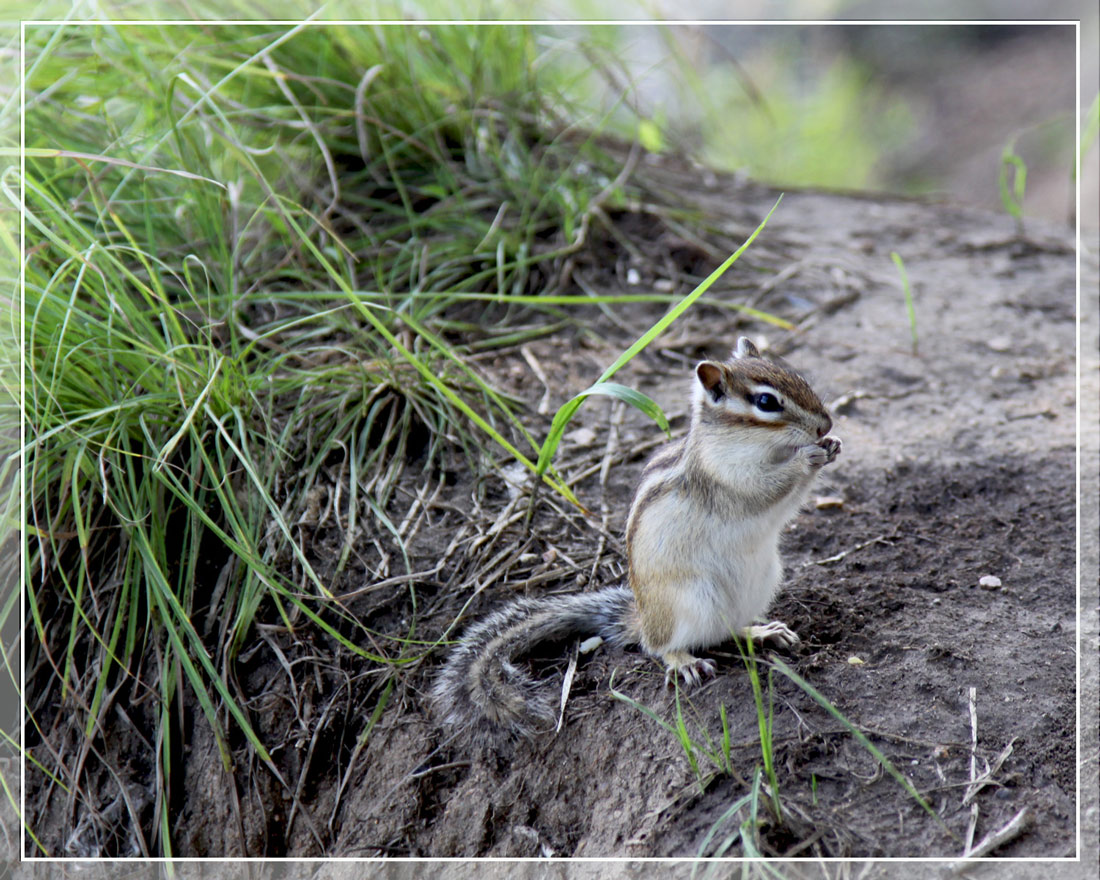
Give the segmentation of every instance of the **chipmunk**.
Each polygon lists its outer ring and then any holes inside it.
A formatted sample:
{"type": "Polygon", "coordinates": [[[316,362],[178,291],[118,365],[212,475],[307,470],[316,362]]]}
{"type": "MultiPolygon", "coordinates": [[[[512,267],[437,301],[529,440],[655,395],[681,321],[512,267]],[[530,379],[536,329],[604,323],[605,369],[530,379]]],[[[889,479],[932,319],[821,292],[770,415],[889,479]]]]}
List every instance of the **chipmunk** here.
{"type": "Polygon", "coordinates": [[[528,737],[555,720],[552,697],[514,660],[540,642],[593,634],[614,645],[639,644],[646,653],[664,661],[668,683],[678,675],[690,686],[717,672],[715,663],[690,653],[727,640],[732,634],[789,648],[799,637],[782,622],[752,625],[767,610],[783,574],[777,546],[782,527],[795,516],[820,468],[837,458],[842,442],[828,435],[833,420],[806,380],[789,368],[764,358],[748,337],[740,337],[729,361],[704,361],[696,366],[689,432],[657,452],[646,465],[629,511],[625,534],[629,584],[575,595],[517,599],[468,628],[433,684],[433,697],[444,723],[474,732],[508,732],[528,737]]]}

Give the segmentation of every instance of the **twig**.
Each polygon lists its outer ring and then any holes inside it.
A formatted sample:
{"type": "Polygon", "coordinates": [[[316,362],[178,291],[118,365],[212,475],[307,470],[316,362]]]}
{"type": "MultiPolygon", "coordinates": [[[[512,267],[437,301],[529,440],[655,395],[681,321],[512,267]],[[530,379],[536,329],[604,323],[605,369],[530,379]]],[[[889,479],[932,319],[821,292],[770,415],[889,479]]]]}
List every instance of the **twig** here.
{"type": "Polygon", "coordinates": [[[399,531],[406,546],[410,546],[425,519],[431,524],[429,512],[445,486],[445,479],[441,478],[430,497],[425,500],[429,481],[425,481],[423,485],[417,488],[415,501],[413,506],[419,505],[419,510],[416,518],[407,534],[405,532],[413,507],[410,508],[410,513],[400,527],[399,531]]]}
{"type": "Polygon", "coordinates": [[[610,416],[608,437],[601,465],[599,482],[600,490],[601,531],[588,579],[589,583],[594,583],[601,558],[606,547],[610,509],[607,500],[606,486],[611,462],[617,451],[619,439],[619,430],[622,423],[625,405],[620,402],[612,404],[610,416]]]}
{"type": "Polygon", "coordinates": [[[978,794],[983,788],[992,783],[992,778],[1000,769],[1006,759],[1012,754],[1015,737],[997,757],[994,761],[992,766],[987,769],[968,789],[964,797],[963,802],[964,806],[978,794]]]}
{"type": "Polygon", "coordinates": [[[541,415],[547,414],[549,410],[550,393],[550,383],[540,363],[528,345],[520,345],[519,350],[527,364],[543,386],[544,392],[536,408],[536,412],[541,415]]]}
{"type": "MultiPolygon", "coordinates": [[[[969,771],[970,777],[970,784],[963,800],[964,806],[974,789],[977,777],[977,724],[976,701],[976,688],[971,686],[968,690],[968,702],[971,730],[971,741],[969,771]]],[[[979,805],[974,803],[971,810],[964,848],[964,854],[971,851],[979,815],[979,805]]]]}
{"type": "MultiPolygon", "coordinates": [[[[997,831],[990,833],[975,847],[964,854],[962,858],[967,860],[980,858],[992,852],[1019,835],[1030,825],[1032,818],[1030,807],[1024,807],[1007,824],[997,831]]],[[[956,864],[953,868],[954,873],[959,874],[968,866],[966,860],[956,864]]]]}
{"type": "MultiPolygon", "coordinates": [[[[615,456],[615,463],[620,463],[640,456],[649,450],[667,442],[666,438],[662,433],[655,437],[624,450],[615,456]]],[[[569,476],[566,480],[566,485],[572,488],[580,482],[603,467],[603,458],[587,466],[583,470],[569,476]]],[[[562,467],[562,472],[566,470],[567,465],[562,467]]]]}
{"type": "Polygon", "coordinates": [[[977,803],[973,803],[971,807],[970,816],[964,846],[964,853],[968,853],[972,850],[974,837],[976,832],[976,828],[979,816],[979,807],[977,803]]]}
{"type": "Polygon", "coordinates": [[[423,770],[409,774],[408,779],[419,779],[437,772],[441,772],[454,769],[469,767],[472,762],[469,760],[460,760],[442,764],[430,766],[423,770]]]}
{"type": "Polygon", "coordinates": [[[563,678],[560,702],[559,714],[555,730],[555,734],[560,731],[564,720],[564,713],[575,674],[577,666],[579,653],[579,648],[575,648],[571,653],[569,662],[563,678]]]}
{"type": "Polygon", "coordinates": [[[350,592],[335,595],[333,599],[340,602],[344,602],[381,589],[414,581],[424,581],[439,574],[443,567],[443,562],[439,562],[434,568],[393,577],[364,586],[350,592]]]}
{"type": "Polygon", "coordinates": [[[971,686],[968,690],[968,702],[971,727],[971,746],[970,765],[969,764],[971,784],[975,783],[977,776],[976,768],[977,756],[977,725],[976,702],[976,688],[971,686]]]}
{"type": "Polygon", "coordinates": [[[803,563],[802,567],[807,567],[810,565],[824,565],[844,559],[849,554],[865,548],[873,544],[880,543],[886,544],[892,546],[892,542],[888,540],[886,535],[880,535],[870,540],[857,545],[833,556],[820,560],[811,560],[803,563]]]}
{"type": "Polygon", "coordinates": [[[530,547],[534,539],[529,537],[517,547],[514,545],[506,546],[488,563],[475,572],[472,578],[475,582],[475,594],[479,593],[503,577],[530,547]]]}

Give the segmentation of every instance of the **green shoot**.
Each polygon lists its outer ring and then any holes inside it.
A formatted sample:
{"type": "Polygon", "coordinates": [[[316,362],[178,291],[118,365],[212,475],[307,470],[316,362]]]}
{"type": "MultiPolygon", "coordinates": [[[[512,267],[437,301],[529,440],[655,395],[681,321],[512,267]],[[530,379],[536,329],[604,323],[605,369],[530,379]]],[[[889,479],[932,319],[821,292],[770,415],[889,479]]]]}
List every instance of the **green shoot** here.
{"type": "Polygon", "coordinates": [[[1077,165],[1084,161],[1090,149],[1100,133],[1100,92],[1094,98],[1086,115],[1082,128],[1078,156],[1078,163],[1075,163],[1072,180],[1076,181],[1077,165]]]}
{"type": "Polygon", "coordinates": [[[771,676],[769,668],[767,703],[766,707],[755,656],[752,638],[742,640],[735,639],[749,675],[755,703],[763,764],[771,792],[772,804],[777,822],[782,823],[782,813],[778,790],[779,786],[774,764],[773,729],[773,708],[774,702],[771,676]]]}
{"type": "Polygon", "coordinates": [[[702,784],[702,779],[696,754],[697,749],[689,734],[684,720],[681,703],[679,682],[675,686],[676,723],[675,728],[677,737],[683,749],[695,776],[702,784]]]}
{"type": "Polygon", "coordinates": [[[793,682],[843,725],[853,736],[903,788],[936,822],[940,827],[954,839],[958,840],[957,835],[948,828],[939,815],[916,790],[912,784],[853,723],[838,710],[831,702],[780,659],[776,656],[771,661],[775,668],[793,682]]]}
{"type": "Polygon", "coordinates": [[[722,729],[721,748],[721,752],[723,759],[723,766],[728,776],[733,774],[733,769],[731,757],[731,737],[726,708],[723,702],[720,706],[719,711],[722,729]]]}
{"type": "Polygon", "coordinates": [[[722,742],[717,750],[704,728],[700,731],[705,742],[704,746],[692,739],[682,710],[681,693],[678,683],[676,685],[676,706],[675,723],[670,723],[662,718],[652,709],[642,704],[625,694],[615,689],[613,676],[609,686],[612,697],[630,706],[652,720],[660,727],[672,735],[680,745],[701,788],[705,789],[714,774],[704,774],[700,766],[699,755],[704,756],[720,771],[733,776],[732,762],[729,757],[730,744],[728,726],[724,730],[722,742]]]}
{"type": "MultiPolygon", "coordinates": [[[[707,858],[710,844],[721,828],[746,807],[750,807],[750,814],[730,835],[723,839],[714,852],[709,854],[709,858],[721,858],[742,835],[743,831],[755,824],[756,819],[754,809],[758,801],[758,794],[760,783],[760,769],[756,767],[750,792],[735,801],[710,828],[700,844],[697,854],[697,859],[707,858]]],[[[692,867],[691,878],[695,877],[700,862],[696,861],[692,867]]],[[[713,864],[707,875],[711,876],[714,870],[713,864]]]]}
{"type": "Polygon", "coordinates": [[[917,322],[911,288],[904,263],[900,255],[892,250],[891,257],[896,266],[900,276],[906,304],[907,313],[911,334],[912,352],[915,357],[918,353],[918,339],[917,322]]]}
{"type": "Polygon", "coordinates": [[[1024,161],[1015,151],[1015,137],[1004,146],[999,167],[998,186],[1003,207],[1012,216],[1019,222],[1023,220],[1023,203],[1026,186],[1027,167],[1024,161]],[[1010,182],[1010,173],[1012,178],[1010,182]]]}

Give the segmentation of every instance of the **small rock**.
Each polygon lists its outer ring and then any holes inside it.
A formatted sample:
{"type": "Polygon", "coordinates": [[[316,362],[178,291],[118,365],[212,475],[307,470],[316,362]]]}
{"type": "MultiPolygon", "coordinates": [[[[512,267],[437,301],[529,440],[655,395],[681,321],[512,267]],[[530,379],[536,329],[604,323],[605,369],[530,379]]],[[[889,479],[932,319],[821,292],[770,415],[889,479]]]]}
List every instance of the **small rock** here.
{"type": "Polygon", "coordinates": [[[627,270],[626,281],[629,286],[636,286],[640,284],[641,280],[641,276],[637,269],[631,268],[627,270]]]}
{"type": "Polygon", "coordinates": [[[595,442],[597,434],[591,428],[585,427],[580,427],[564,435],[563,439],[577,446],[584,447],[592,445],[595,442]]]}
{"type": "Polygon", "coordinates": [[[986,345],[992,350],[996,352],[1008,352],[1013,346],[1013,340],[1007,336],[997,336],[987,340],[986,345]]]}
{"type": "Polygon", "coordinates": [[[844,505],[844,498],[837,496],[815,496],[814,504],[816,509],[841,509],[844,505]]]}
{"type": "Polygon", "coordinates": [[[848,664],[856,666],[865,665],[865,661],[856,655],[851,655],[847,660],[848,664]]]}
{"type": "Polygon", "coordinates": [[[990,590],[998,589],[1002,586],[1002,582],[1000,578],[992,575],[987,575],[980,578],[979,583],[982,588],[990,590]]]}
{"type": "Polygon", "coordinates": [[[531,471],[521,462],[516,462],[500,469],[500,475],[506,483],[509,498],[513,499],[522,494],[526,487],[530,486],[532,479],[531,471]]]}

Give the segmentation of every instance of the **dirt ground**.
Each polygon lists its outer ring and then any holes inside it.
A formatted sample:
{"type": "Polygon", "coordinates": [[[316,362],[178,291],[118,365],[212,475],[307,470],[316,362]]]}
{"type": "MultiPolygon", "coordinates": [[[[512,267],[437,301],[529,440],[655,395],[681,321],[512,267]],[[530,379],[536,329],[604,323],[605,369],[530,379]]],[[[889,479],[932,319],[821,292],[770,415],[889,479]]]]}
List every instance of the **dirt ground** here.
{"type": "MultiPolygon", "coordinates": [[[[728,311],[698,307],[617,378],[655,396],[683,432],[690,366],[704,355],[722,356],[741,331],[760,336],[806,372],[833,410],[845,450],[816,493],[842,498],[842,506],[804,511],[785,537],[786,585],[772,611],[804,637],[786,661],[865,733],[936,809],[943,826],[927,815],[840,723],[790,680],[774,675],[774,743],[784,822],[767,821],[758,840],[766,855],[945,856],[960,853],[972,811],[963,801],[971,775],[969,689],[975,690],[978,774],[1012,747],[977,797],[976,841],[1028,807],[1030,828],[997,850],[997,856],[1062,857],[1075,853],[1075,543],[1074,252],[1068,231],[1028,224],[1021,235],[1010,218],[950,206],[790,193],[760,239],[760,253],[788,259],[782,275],[764,274],[759,305],[803,322],[796,333],[736,321],[728,311]],[[914,355],[892,251],[901,252],[914,287],[920,354],[914,355]],[[987,574],[1001,579],[999,588],[978,584],[987,574]]],[[[361,751],[354,747],[375,706],[350,657],[333,655],[340,669],[321,673],[296,698],[271,651],[257,651],[247,680],[270,696],[257,719],[266,741],[287,743],[275,757],[289,772],[311,761],[297,816],[261,768],[253,768],[237,825],[215,754],[196,721],[192,751],[197,783],[188,786],[176,831],[182,854],[501,856],[692,856],[710,853],[742,822],[722,818],[761,762],[750,682],[735,651],[715,651],[722,673],[684,702],[692,739],[719,741],[723,705],[732,731],[732,777],[700,756],[701,784],[675,737],[611,693],[613,688],[671,721],[676,707],[658,666],[634,650],[601,650],[579,662],[560,732],[485,753],[445,739],[428,712],[425,694],[441,652],[398,676],[388,705],[361,751]],[[312,703],[312,718],[287,707],[312,703]]],[[[575,488],[596,516],[589,520],[545,499],[526,533],[505,481],[491,477],[481,488],[478,513],[486,523],[507,523],[490,542],[464,536],[474,485],[458,464],[431,504],[412,544],[414,570],[429,570],[458,539],[445,568],[417,584],[420,638],[437,640],[465,602],[470,620],[520,592],[536,595],[616,582],[622,574],[621,535],[632,487],[660,432],[640,414],[602,401],[584,407],[561,456],[566,479],[591,471],[575,488]],[[477,596],[449,588],[462,582],[481,584],[477,596]],[[611,461],[602,487],[598,464],[611,461]]],[[[596,333],[552,335],[482,366],[536,408],[546,390],[530,364],[538,364],[549,386],[550,411],[589,382],[657,313],[638,313],[592,324],[596,333]]],[[[704,210],[743,227],[756,223],[775,199],[768,190],[727,187],[705,199],[704,210]]],[[[407,591],[398,588],[350,606],[380,631],[408,626],[407,591]]],[[[309,548],[322,566],[335,538],[318,529],[309,548]]],[[[646,284],[651,267],[619,256],[619,275],[635,267],[646,284]]],[[[564,662],[541,670],[556,689],[564,662]]]]}
{"type": "MultiPolygon", "coordinates": [[[[1060,858],[1076,850],[1075,358],[1074,249],[1069,230],[950,205],[789,192],[757,243],[727,277],[757,306],[799,323],[791,332],[699,305],[615,378],[657,398],[682,434],[691,366],[704,356],[721,356],[746,332],[803,370],[832,410],[844,453],[825,473],[814,494],[842,499],[837,506],[808,506],[784,539],[785,585],[771,612],[804,639],[781,658],[864,733],[935,809],[940,821],[928,815],[834,716],[782,674],[774,674],[774,748],[783,822],[761,807],[757,846],[771,856],[957,856],[967,835],[973,808],[963,801],[973,772],[993,771],[977,796],[976,842],[1027,808],[1028,828],[996,850],[996,856],[1060,858]],[[919,343],[916,355],[891,250],[901,253],[913,285],[919,343]]],[[[296,780],[294,798],[241,748],[233,780],[225,774],[201,713],[192,706],[173,837],[179,856],[480,856],[689,857],[714,853],[746,817],[726,813],[747,791],[761,757],[750,679],[734,648],[714,651],[720,675],[685,698],[683,714],[693,741],[720,741],[722,705],[731,728],[731,775],[700,753],[698,776],[675,737],[611,689],[674,723],[676,706],[659,666],[636,650],[600,649],[579,659],[560,731],[485,752],[443,735],[425,698],[443,649],[390,675],[370,669],[330,640],[292,641],[273,628],[242,654],[238,678],[254,723],[285,779],[296,780]]],[[[663,441],[658,429],[637,411],[596,398],[580,410],[560,453],[561,472],[594,515],[586,517],[543,492],[526,529],[527,496],[509,489],[507,468],[476,482],[459,454],[442,474],[407,473],[389,516],[408,527],[412,581],[361,593],[346,606],[381,637],[405,635],[415,614],[417,639],[439,641],[463,607],[466,622],[518,594],[541,595],[613,584],[623,577],[622,533],[630,497],[647,455],[663,441]]],[[[588,330],[561,332],[478,362],[489,377],[547,414],[589,384],[660,312],[643,307],[594,317],[588,330]]],[[[710,257],[655,230],[653,262],[606,244],[577,264],[610,290],[680,281],[678,271],[704,272],[710,257]]],[[[692,200],[711,218],[727,218],[731,239],[744,238],[776,200],[771,190],[716,179],[692,200]]],[[[393,541],[383,533],[364,535],[335,592],[359,590],[393,541]]],[[[303,546],[321,573],[333,568],[344,534],[332,521],[302,530],[303,546]]],[[[117,763],[142,776],[141,747],[120,728],[109,744],[117,763]]],[[[555,690],[573,646],[564,645],[560,661],[542,659],[540,673],[555,690]]],[[[80,837],[52,833],[48,815],[39,817],[39,835],[59,853],[80,837]]],[[[643,218],[627,213],[616,220],[644,238],[643,218]]],[[[669,167],[666,183],[683,188],[689,170],[669,167]]]]}

